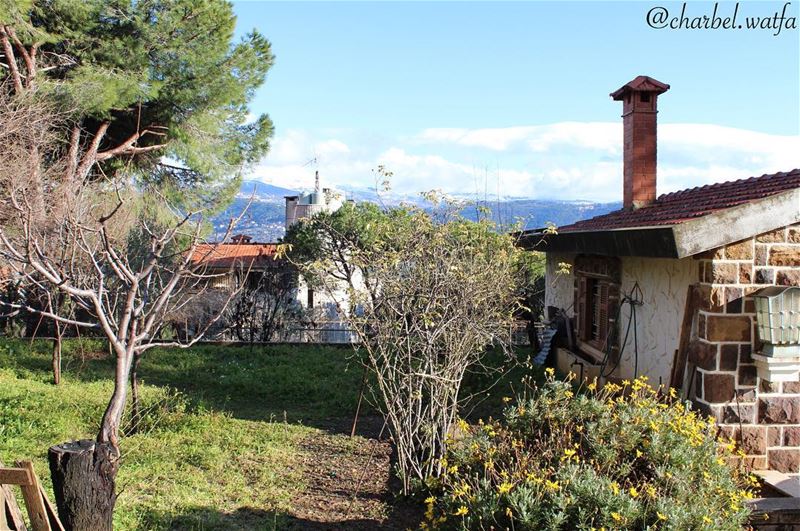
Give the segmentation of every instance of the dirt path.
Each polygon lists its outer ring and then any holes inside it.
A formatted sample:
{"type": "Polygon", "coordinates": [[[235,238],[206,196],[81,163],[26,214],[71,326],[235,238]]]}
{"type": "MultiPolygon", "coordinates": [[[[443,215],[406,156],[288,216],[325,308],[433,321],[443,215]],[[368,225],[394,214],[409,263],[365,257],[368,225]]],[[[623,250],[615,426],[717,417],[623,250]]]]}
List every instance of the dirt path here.
{"type": "Polygon", "coordinates": [[[368,436],[351,437],[340,434],[346,426],[332,424],[331,428],[303,441],[303,472],[306,488],[292,503],[293,509],[290,519],[290,529],[301,530],[394,530],[417,529],[421,510],[414,504],[396,500],[392,493],[397,490],[390,473],[392,448],[386,437],[377,438],[383,422],[376,419],[366,419],[361,430],[368,436]]]}

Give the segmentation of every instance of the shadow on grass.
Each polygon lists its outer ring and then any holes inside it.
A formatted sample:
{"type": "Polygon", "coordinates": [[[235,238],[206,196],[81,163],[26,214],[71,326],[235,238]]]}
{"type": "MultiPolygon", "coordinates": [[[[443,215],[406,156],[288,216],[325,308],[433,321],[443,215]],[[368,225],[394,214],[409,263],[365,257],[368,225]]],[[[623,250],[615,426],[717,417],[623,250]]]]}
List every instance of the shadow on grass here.
{"type": "MultiPolygon", "coordinates": [[[[187,397],[191,408],[226,412],[238,419],[286,422],[320,428],[332,433],[349,433],[365,373],[356,353],[349,347],[310,345],[232,346],[198,345],[190,349],[152,349],[143,356],[138,376],[144,384],[173,388],[187,397]]],[[[516,394],[522,377],[532,371],[505,360],[498,352],[490,352],[485,359],[487,366],[506,369],[487,375],[467,373],[461,394],[477,394],[463,414],[471,418],[497,416],[502,409],[502,397],[516,394]],[[504,371],[506,375],[487,393],[481,393],[504,371]]],[[[65,381],[110,381],[113,374],[113,362],[103,341],[69,339],[64,344],[63,376],[65,381]]],[[[13,370],[21,377],[50,381],[51,361],[51,342],[46,340],[7,340],[0,340],[0,367],[13,370]]],[[[377,413],[365,399],[361,406],[361,418],[375,417],[377,413]]],[[[528,353],[521,349],[517,354],[518,361],[526,358],[528,353]]],[[[371,436],[373,429],[357,432],[371,436]]]]}
{"type": "Polygon", "coordinates": [[[287,518],[285,514],[248,507],[243,507],[231,512],[223,512],[207,507],[193,507],[177,515],[173,513],[162,513],[154,511],[146,512],[142,515],[141,522],[145,529],[160,530],[202,531],[243,530],[274,530],[285,529],[287,524],[287,518]]]}
{"type": "MultiPolygon", "coordinates": [[[[172,388],[184,394],[192,408],[226,412],[239,419],[281,421],[313,426],[330,419],[353,418],[364,372],[350,347],[276,345],[263,347],[200,345],[189,349],[152,349],[144,354],[139,371],[139,380],[145,384],[172,388]]],[[[65,382],[111,381],[114,365],[102,341],[81,342],[66,340],[64,347],[62,375],[65,382]]],[[[19,377],[51,382],[51,343],[46,340],[4,340],[0,341],[0,368],[13,371],[19,377]]],[[[361,413],[370,414],[370,408],[364,404],[361,413]]]]}
{"type": "Polygon", "coordinates": [[[295,517],[289,514],[246,507],[239,508],[231,512],[224,512],[208,507],[196,507],[189,509],[178,515],[171,513],[148,512],[143,515],[142,524],[146,529],[155,530],[205,531],[252,530],[276,531],[291,530],[313,530],[317,531],[330,530],[371,530],[398,531],[415,527],[420,522],[414,521],[409,528],[409,519],[403,515],[391,515],[386,521],[364,518],[356,518],[335,522],[295,517]]]}

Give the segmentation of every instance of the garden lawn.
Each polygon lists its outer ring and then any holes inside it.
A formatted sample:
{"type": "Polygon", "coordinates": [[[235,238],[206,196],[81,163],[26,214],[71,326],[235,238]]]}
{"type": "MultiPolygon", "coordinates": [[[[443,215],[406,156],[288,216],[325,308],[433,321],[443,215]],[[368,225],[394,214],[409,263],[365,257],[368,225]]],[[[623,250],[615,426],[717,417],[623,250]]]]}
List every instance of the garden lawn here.
{"type": "MultiPolygon", "coordinates": [[[[353,415],[361,370],[348,370],[350,350],[318,347],[272,347],[251,352],[248,348],[202,346],[190,350],[154,351],[145,354],[140,372],[145,384],[142,390],[146,419],[138,434],[122,437],[123,460],[118,479],[119,498],[115,515],[115,529],[282,529],[293,497],[303,489],[304,476],[298,466],[304,456],[301,442],[320,431],[307,425],[326,418],[353,415]]],[[[51,385],[49,347],[47,342],[3,341],[0,345],[0,458],[7,466],[18,459],[32,459],[48,493],[52,493],[46,456],[48,446],[72,439],[93,438],[111,390],[112,363],[104,353],[101,344],[72,341],[65,346],[63,383],[58,387],[51,385]]]]}
{"type": "MultiPolygon", "coordinates": [[[[342,435],[349,433],[364,373],[350,348],[310,346],[276,346],[262,347],[201,345],[187,350],[154,349],[145,353],[139,370],[145,414],[140,430],[133,435],[123,418],[122,461],[117,484],[120,495],[115,513],[115,529],[320,529],[331,524],[350,529],[414,528],[416,505],[408,511],[393,505],[389,474],[391,446],[387,440],[342,435]]],[[[70,340],[64,344],[63,379],[61,386],[52,385],[49,341],[0,340],[0,459],[7,465],[21,459],[31,459],[52,500],[52,491],[47,461],[47,447],[69,440],[94,437],[112,389],[113,360],[108,356],[104,341],[70,340]]],[[[498,416],[505,396],[513,396],[523,375],[536,377],[540,372],[515,365],[489,393],[479,392],[504,371],[499,369],[490,377],[470,373],[465,380],[461,395],[474,397],[462,414],[471,418],[498,416]]],[[[359,432],[375,437],[383,423],[366,403],[362,405],[359,432]]],[[[498,369],[506,364],[497,352],[486,357],[487,364],[498,369]]]]}

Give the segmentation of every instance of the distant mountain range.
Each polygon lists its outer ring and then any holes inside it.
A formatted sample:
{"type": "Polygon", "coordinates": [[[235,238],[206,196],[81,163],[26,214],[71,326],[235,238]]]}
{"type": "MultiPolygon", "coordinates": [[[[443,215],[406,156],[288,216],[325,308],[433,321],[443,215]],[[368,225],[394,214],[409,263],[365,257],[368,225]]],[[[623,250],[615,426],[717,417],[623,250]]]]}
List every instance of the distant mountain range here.
{"type": "MultiPolygon", "coordinates": [[[[284,234],[285,206],[285,195],[298,195],[297,191],[272,185],[258,181],[243,181],[240,191],[230,206],[213,219],[217,235],[223,234],[231,217],[236,217],[250,202],[250,206],[234,232],[251,235],[254,241],[269,242],[282,238],[284,234]]],[[[477,201],[478,205],[487,206],[496,222],[507,225],[520,221],[525,229],[540,228],[549,223],[561,226],[606,213],[621,208],[621,203],[599,203],[587,201],[571,201],[517,198],[499,199],[501,200],[477,201]]],[[[347,199],[358,201],[381,201],[388,205],[394,205],[404,202],[420,205],[425,204],[418,195],[408,195],[394,194],[378,197],[374,191],[358,189],[343,189],[347,199]]],[[[463,214],[470,219],[477,218],[477,209],[473,207],[464,208],[463,214]]]]}

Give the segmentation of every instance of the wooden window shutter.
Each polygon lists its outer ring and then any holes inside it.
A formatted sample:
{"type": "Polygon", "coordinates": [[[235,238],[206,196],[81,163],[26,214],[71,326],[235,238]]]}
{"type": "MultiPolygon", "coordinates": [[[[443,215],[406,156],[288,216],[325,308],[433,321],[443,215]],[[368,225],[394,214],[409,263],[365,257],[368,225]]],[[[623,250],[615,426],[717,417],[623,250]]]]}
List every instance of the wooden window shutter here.
{"type": "Polygon", "coordinates": [[[600,298],[599,305],[600,309],[599,322],[599,338],[598,336],[599,346],[601,349],[605,347],[606,340],[609,329],[609,321],[610,317],[609,312],[609,284],[606,282],[601,282],[599,293],[600,298]]]}
{"type": "Polygon", "coordinates": [[[588,338],[590,333],[589,329],[591,321],[588,317],[589,308],[588,307],[588,279],[584,276],[579,276],[578,279],[579,283],[578,288],[577,306],[576,310],[577,322],[578,338],[584,340],[588,338]]]}

